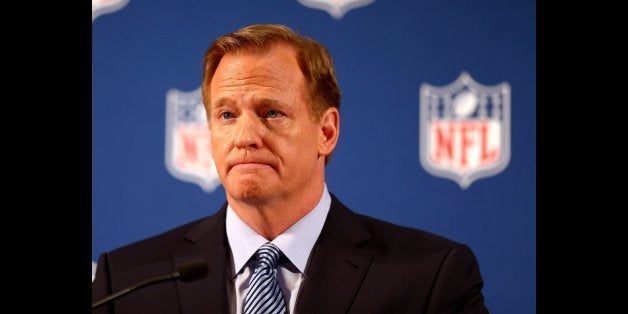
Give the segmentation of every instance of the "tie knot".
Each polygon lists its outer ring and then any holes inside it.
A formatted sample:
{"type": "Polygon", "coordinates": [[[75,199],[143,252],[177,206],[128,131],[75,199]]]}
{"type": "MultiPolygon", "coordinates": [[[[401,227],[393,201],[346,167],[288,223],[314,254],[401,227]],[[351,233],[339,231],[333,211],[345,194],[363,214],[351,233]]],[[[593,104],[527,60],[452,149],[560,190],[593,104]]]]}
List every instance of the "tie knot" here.
{"type": "Polygon", "coordinates": [[[257,262],[257,267],[266,267],[275,268],[279,259],[281,255],[280,249],[272,243],[268,242],[260,247],[256,252],[257,262]]]}
{"type": "Polygon", "coordinates": [[[287,313],[287,306],[277,279],[277,271],[276,267],[279,259],[282,253],[278,247],[269,242],[260,247],[256,253],[256,264],[255,269],[249,280],[249,286],[243,304],[242,314],[267,314],[271,313],[276,314],[283,314],[287,313]]]}

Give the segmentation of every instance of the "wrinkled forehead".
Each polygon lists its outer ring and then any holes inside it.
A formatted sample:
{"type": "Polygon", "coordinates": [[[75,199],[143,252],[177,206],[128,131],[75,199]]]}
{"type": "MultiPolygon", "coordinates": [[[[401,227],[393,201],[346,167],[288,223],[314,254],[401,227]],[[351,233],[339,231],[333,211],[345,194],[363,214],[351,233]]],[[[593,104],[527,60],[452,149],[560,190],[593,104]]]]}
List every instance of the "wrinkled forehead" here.
{"type": "Polygon", "coordinates": [[[210,103],[213,108],[218,104],[218,100],[224,103],[224,97],[233,97],[251,99],[256,97],[261,98],[276,99],[286,101],[304,100],[305,87],[303,75],[295,59],[295,51],[290,47],[276,47],[263,53],[248,53],[244,52],[233,54],[225,55],[218,66],[210,83],[211,97],[210,103]]]}
{"type": "Polygon", "coordinates": [[[271,82],[289,85],[296,83],[300,85],[304,81],[304,76],[297,61],[296,55],[296,51],[293,47],[285,45],[278,45],[262,52],[258,51],[241,51],[234,53],[227,54],[222,58],[217,67],[210,83],[212,90],[217,87],[232,84],[242,84],[246,83],[257,84],[263,84],[265,82],[271,82]]]}

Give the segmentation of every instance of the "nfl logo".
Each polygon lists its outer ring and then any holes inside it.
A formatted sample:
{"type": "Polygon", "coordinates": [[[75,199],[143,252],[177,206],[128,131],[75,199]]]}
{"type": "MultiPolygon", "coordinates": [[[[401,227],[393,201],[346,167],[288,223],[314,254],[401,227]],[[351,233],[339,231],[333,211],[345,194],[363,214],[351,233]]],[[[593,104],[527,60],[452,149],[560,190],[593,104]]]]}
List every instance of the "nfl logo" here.
{"type": "Polygon", "coordinates": [[[171,175],[181,180],[198,184],[205,192],[212,192],[220,183],[211,152],[211,140],[201,93],[201,87],[191,92],[184,92],[174,89],[168,91],[166,97],[166,144],[165,157],[166,167],[171,175]]]}
{"type": "Polygon", "coordinates": [[[510,159],[510,86],[506,82],[493,86],[484,86],[474,81],[468,73],[463,72],[456,81],[447,86],[437,87],[424,83],[420,86],[420,120],[419,129],[420,147],[419,151],[421,166],[432,175],[456,181],[464,190],[475,180],[497,174],[507,167],[510,159]]]}

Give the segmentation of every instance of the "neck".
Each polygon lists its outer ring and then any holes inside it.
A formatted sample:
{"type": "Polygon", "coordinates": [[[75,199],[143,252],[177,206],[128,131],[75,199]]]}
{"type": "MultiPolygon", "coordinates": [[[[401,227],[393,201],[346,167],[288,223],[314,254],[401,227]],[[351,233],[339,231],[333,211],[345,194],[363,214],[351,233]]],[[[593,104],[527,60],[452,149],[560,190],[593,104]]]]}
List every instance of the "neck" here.
{"type": "Polygon", "coordinates": [[[324,189],[324,182],[322,182],[310,191],[297,195],[293,195],[283,198],[277,198],[265,200],[260,200],[253,202],[249,200],[245,201],[235,199],[227,194],[227,199],[230,205],[241,220],[262,236],[271,241],[281,234],[306,215],[313,209],[320,200],[324,189]]]}

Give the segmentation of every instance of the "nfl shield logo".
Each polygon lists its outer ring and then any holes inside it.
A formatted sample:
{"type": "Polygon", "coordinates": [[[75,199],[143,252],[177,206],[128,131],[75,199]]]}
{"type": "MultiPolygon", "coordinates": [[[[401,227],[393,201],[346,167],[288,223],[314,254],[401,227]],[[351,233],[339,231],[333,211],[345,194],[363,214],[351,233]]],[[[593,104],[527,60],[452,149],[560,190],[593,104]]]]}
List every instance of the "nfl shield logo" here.
{"type": "Polygon", "coordinates": [[[171,175],[183,181],[196,183],[206,192],[212,192],[220,183],[211,153],[211,139],[201,95],[201,87],[191,92],[184,92],[172,89],[167,92],[166,101],[166,144],[165,157],[166,167],[171,175]]]}
{"type": "Polygon", "coordinates": [[[437,87],[424,83],[420,86],[420,122],[419,129],[420,147],[419,152],[421,164],[425,170],[435,176],[446,178],[456,181],[462,189],[466,189],[475,180],[497,174],[507,167],[510,159],[510,86],[506,82],[493,86],[484,86],[474,81],[468,73],[463,72],[456,81],[447,86],[437,87]]]}

